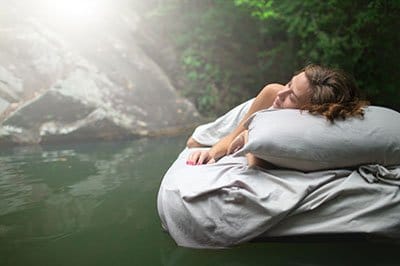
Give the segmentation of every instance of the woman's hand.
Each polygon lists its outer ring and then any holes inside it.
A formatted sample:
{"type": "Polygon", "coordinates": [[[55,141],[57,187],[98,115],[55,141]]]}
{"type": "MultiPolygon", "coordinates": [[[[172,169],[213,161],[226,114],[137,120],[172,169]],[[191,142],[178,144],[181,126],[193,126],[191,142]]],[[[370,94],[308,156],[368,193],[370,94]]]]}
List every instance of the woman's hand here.
{"type": "Polygon", "coordinates": [[[209,150],[198,150],[194,151],[190,154],[186,163],[189,165],[196,165],[207,164],[211,164],[216,162],[215,158],[211,155],[209,150]]]}
{"type": "Polygon", "coordinates": [[[191,153],[188,158],[187,163],[187,164],[192,165],[210,164],[214,163],[221,158],[227,154],[227,150],[232,139],[232,137],[228,135],[222,139],[208,150],[196,150],[191,153]]]}

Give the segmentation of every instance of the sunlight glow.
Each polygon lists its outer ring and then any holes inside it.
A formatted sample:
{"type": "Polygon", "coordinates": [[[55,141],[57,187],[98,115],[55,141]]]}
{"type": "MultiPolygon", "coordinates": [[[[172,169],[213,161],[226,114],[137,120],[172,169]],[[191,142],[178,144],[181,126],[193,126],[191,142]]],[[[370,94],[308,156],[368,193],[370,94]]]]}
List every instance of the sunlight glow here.
{"type": "Polygon", "coordinates": [[[40,0],[35,2],[35,9],[37,9],[39,14],[50,22],[65,27],[74,27],[86,26],[90,24],[95,24],[104,20],[111,9],[111,1],[103,0],[40,0]]]}

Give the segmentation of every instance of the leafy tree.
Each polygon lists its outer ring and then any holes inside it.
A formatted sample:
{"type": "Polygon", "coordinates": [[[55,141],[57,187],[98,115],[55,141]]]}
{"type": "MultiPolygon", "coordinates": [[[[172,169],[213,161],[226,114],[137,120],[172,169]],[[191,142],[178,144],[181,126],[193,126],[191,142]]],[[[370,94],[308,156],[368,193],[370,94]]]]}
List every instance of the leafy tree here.
{"type": "Polygon", "coordinates": [[[193,0],[177,1],[169,0],[154,10],[147,22],[151,21],[154,27],[163,27],[163,31],[173,43],[179,54],[184,76],[182,92],[194,102],[201,113],[212,116],[220,114],[229,108],[255,95],[266,82],[260,69],[259,60],[259,51],[263,49],[262,35],[259,30],[260,22],[250,14],[249,10],[245,7],[239,9],[233,1],[219,0],[193,0]]]}
{"type": "Polygon", "coordinates": [[[255,95],[263,85],[273,82],[285,83],[295,71],[310,63],[315,63],[342,68],[354,76],[362,89],[373,104],[385,105],[400,109],[399,49],[400,45],[398,30],[400,26],[400,1],[390,0],[306,0],[171,0],[161,1],[151,0],[155,6],[150,13],[153,24],[169,41],[164,44],[173,46],[178,53],[181,77],[182,81],[180,86],[184,95],[192,99],[201,113],[208,115],[220,114],[235,105],[255,95]]]}
{"type": "Polygon", "coordinates": [[[289,46],[296,51],[291,59],[298,67],[310,62],[339,67],[353,74],[361,87],[368,95],[372,102],[399,108],[399,69],[398,65],[399,57],[400,36],[398,32],[400,25],[400,1],[380,0],[367,1],[363,0],[354,0],[350,1],[336,0],[322,1],[314,0],[300,1],[282,0],[278,1],[268,0],[263,1],[253,0],[235,0],[235,5],[244,6],[251,9],[251,14],[263,22],[264,32],[269,32],[276,24],[280,24],[282,29],[286,29],[286,41],[284,37],[275,49],[286,50],[289,46]]]}

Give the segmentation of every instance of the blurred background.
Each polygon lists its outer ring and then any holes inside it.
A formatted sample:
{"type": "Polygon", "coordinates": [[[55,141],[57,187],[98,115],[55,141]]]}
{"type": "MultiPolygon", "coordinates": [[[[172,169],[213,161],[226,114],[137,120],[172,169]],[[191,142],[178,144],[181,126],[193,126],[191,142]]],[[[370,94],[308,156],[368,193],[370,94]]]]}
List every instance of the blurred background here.
{"type": "Polygon", "coordinates": [[[341,68],[353,75],[365,96],[372,104],[385,106],[400,110],[399,84],[400,2],[392,0],[317,1],[221,0],[118,0],[58,0],[26,0],[6,1],[0,2],[0,144],[27,143],[43,143],[91,138],[117,139],[141,136],[174,134],[198,124],[202,117],[215,117],[256,94],[266,84],[273,82],[286,83],[293,73],[308,64],[315,63],[341,68]]]}
{"type": "Polygon", "coordinates": [[[219,113],[251,96],[255,95],[262,86],[271,82],[286,82],[295,71],[310,63],[322,64],[341,68],[353,75],[364,93],[373,104],[389,106],[400,110],[399,91],[399,59],[400,36],[398,32],[400,25],[400,2],[383,0],[325,1],[312,0],[304,1],[282,0],[278,1],[240,0],[227,1],[221,0],[207,0],[203,1],[187,0],[185,1],[158,1],[158,6],[151,15],[146,16],[147,26],[157,31],[158,36],[162,35],[164,40],[171,40],[171,44],[178,53],[179,62],[186,84],[183,89],[184,93],[193,100],[200,111],[205,114],[219,113]]]}

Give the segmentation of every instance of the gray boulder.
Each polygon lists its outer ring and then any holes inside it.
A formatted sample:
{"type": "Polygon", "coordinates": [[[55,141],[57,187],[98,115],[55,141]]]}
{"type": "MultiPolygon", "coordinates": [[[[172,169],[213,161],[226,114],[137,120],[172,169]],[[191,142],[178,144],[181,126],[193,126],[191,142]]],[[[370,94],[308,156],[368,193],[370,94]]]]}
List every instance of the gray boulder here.
{"type": "Polygon", "coordinates": [[[169,77],[153,58],[148,56],[137,44],[135,27],[140,19],[133,9],[125,6],[109,12],[100,19],[73,24],[59,23],[28,6],[29,1],[0,2],[0,14],[3,20],[1,25],[0,62],[0,144],[28,144],[89,139],[114,139],[171,134],[193,127],[199,120],[199,114],[189,101],[178,95],[169,77]]]}

